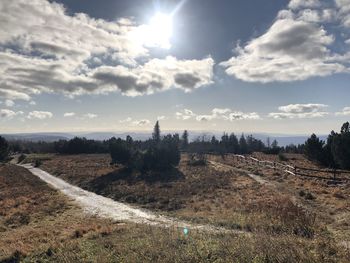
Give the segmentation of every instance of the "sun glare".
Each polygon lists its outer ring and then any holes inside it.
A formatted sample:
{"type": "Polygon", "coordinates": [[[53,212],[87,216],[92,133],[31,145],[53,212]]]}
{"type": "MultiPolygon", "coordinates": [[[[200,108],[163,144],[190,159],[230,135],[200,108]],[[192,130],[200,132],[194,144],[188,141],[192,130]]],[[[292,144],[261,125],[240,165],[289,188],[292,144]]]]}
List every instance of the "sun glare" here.
{"type": "Polygon", "coordinates": [[[136,40],[142,43],[146,46],[153,47],[158,47],[168,49],[171,47],[170,41],[172,36],[173,26],[173,22],[172,15],[161,13],[156,13],[150,20],[147,25],[143,25],[135,32],[134,37],[136,40]]]}

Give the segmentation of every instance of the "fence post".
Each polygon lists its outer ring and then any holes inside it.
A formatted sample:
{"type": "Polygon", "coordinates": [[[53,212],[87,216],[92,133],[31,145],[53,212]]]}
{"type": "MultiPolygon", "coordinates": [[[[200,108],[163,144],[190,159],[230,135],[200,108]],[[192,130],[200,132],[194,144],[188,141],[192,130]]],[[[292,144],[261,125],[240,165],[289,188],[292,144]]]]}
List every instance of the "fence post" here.
{"type": "Polygon", "coordinates": [[[336,180],[336,169],[334,167],[333,172],[333,180],[336,180]]]}

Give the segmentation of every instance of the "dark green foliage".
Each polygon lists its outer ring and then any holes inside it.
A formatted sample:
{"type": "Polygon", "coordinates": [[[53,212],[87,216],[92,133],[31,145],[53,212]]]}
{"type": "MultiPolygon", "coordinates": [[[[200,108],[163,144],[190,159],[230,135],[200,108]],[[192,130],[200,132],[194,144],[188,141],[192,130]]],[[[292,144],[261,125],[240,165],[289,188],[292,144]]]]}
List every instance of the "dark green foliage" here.
{"type": "Polygon", "coordinates": [[[322,160],[323,148],[324,142],[318,138],[315,134],[312,134],[310,138],[305,142],[305,150],[304,148],[305,154],[309,160],[317,161],[321,161],[322,160]]]}
{"type": "Polygon", "coordinates": [[[239,143],[240,152],[241,154],[245,154],[249,153],[248,149],[248,145],[246,140],[244,136],[244,134],[242,134],[240,138],[239,143]]]}
{"type": "Polygon", "coordinates": [[[107,153],[108,151],[108,141],[100,142],[102,141],[91,140],[87,140],[87,139],[83,137],[83,138],[76,137],[68,141],[64,140],[60,140],[60,141],[54,143],[54,148],[56,153],[57,152],[63,154],[80,154],[87,153],[85,154],[94,153],[107,153]]]}
{"type": "Polygon", "coordinates": [[[34,165],[34,167],[40,167],[42,165],[42,161],[38,159],[36,159],[34,165]]]}
{"type": "Polygon", "coordinates": [[[7,142],[4,138],[0,136],[0,161],[3,161],[7,159],[9,154],[9,146],[7,142]]]}
{"type": "Polygon", "coordinates": [[[304,150],[307,157],[311,160],[316,161],[325,166],[333,168],[350,169],[350,134],[349,123],[347,122],[342,125],[340,133],[335,133],[333,130],[328,137],[326,143],[322,141],[314,134],[306,141],[304,150]]]}
{"type": "Polygon", "coordinates": [[[160,130],[159,121],[157,121],[154,127],[154,132],[153,130],[152,138],[155,143],[159,143],[161,139],[160,136],[160,130]]]}
{"type": "Polygon", "coordinates": [[[112,163],[118,163],[123,165],[130,169],[133,169],[145,172],[150,171],[162,171],[170,169],[177,165],[180,160],[180,153],[179,149],[180,139],[178,134],[171,135],[167,135],[161,138],[159,125],[158,121],[155,126],[154,132],[151,140],[142,143],[138,142],[134,142],[130,136],[127,136],[126,140],[113,138],[109,140],[109,147],[112,160],[112,163]]]}
{"type": "Polygon", "coordinates": [[[288,161],[288,159],[281,151],[278,155],[279,160],[282,161],[288,161]]]}
{"type": "Polygon", "coordinates": [[[188,132],[189,131],[185,130],[182,135],[181,137],[182,141],[182,146],[181,144],[182,149],[187,149],[189,144],[189,139],[188,132]]]}
{"type": "Polygon", "coordinates": [[[119,138],[117,139],[113,137],[110,141],[110,147],[109,145],[112,162],[113,163],[119,163],[128,166],[131,164],[132,155],[131,150],[131,145],[130,147],[128,141],[124,141],[119,138]]]}
{"type": "Polygon", "coordinates": [[[158,143],[148,149],[144,155],[143,162],[143,171],[155,170],[156,171],[167,170],[179,164],[180,158],[180,152],[178,147],[179,139],[178,135],[167,135],[158,143]]]}
{"type": "Polygon", "coordinates": [[[340,168],[345,169],[350,169],[350,139],[349,122],[347,122],[343,124],[343,125],[340,133],[333,133],[331,134],[329,139],[330,143],[330,147],[332,155],[333,155],[334,161],[340,168]]]}

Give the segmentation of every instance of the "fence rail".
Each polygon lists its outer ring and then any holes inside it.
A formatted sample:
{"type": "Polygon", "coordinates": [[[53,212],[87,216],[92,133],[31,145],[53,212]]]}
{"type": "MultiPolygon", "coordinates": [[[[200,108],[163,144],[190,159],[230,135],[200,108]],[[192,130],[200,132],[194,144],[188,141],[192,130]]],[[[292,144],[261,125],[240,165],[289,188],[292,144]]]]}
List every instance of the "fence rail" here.
{"type": "MultiPolygon", "coordinates": [[[[247,157],[243,155],[231,154],[225,154],[225,156],[231,156],[238,161],[247,163],[251,163],[255,164],[259,166],[263,166],[268,168],[281,171],[294,176],[300,176],[318,179],[325,180],[339,181],[346,182],[350,182],[350,171],[341,170],[337,169],[318,169],[294,166],[277,162],[273,162],[265,160],[260,160],[256,158],[252,157],[247,157]],[[329,176],[323,176],[315,173],[329,174],[329,176]]],[[[204,154],[217,155],[216,153],[206,153],[204,154]]]]}

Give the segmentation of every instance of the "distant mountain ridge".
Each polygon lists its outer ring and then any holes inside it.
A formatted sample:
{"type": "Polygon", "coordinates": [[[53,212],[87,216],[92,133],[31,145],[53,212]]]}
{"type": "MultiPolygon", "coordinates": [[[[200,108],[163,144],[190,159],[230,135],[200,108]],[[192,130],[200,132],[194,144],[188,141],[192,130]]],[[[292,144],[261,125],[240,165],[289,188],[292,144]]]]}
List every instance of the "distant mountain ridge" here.
{"type": "MultiPolygon", "coordinates": [[[[29,133],[7,134],[2,134],[3,137],[8,140],[20,140],[31,141],[35,142],[42,141],[51,142],[61,140],[68,140],[73,138],[77,136],[80,137],[84,137],[88,139],[101,140],[106,140],[114,137],[118,138],[119,137],[124,139],[129,134],[133,139],[138,140],[146,140],[151,137],[151,132],[102,132],[80,133],[44,133],[29,133]]],[[[281,135],[262,133],[245,133],[246,136],[251,134],[256,138],[262,140],[265,144],[269,136],[271,143],[275,138],[280,146],[285,146],[291,144],[301,144],[305,142],[309,136],[305,135],[281,135]]],[[[192,141],[200,137],[204,137],[209,140],[210,140],[212,136],[216,136],[218,138],[222,137],[223,132],[203,131],[204,132],[194,131],[189,131],[189,139],[192,141]]],[[[321,135],[318,137],[322,140],[326,140],[327,135],[321,135]]],[[[174,131],[165,131],[162,133],[174,133],[174,131]]],[[[236,136],[240,136],[240,133],[236,133],[235,132],[236,136]]]]}

